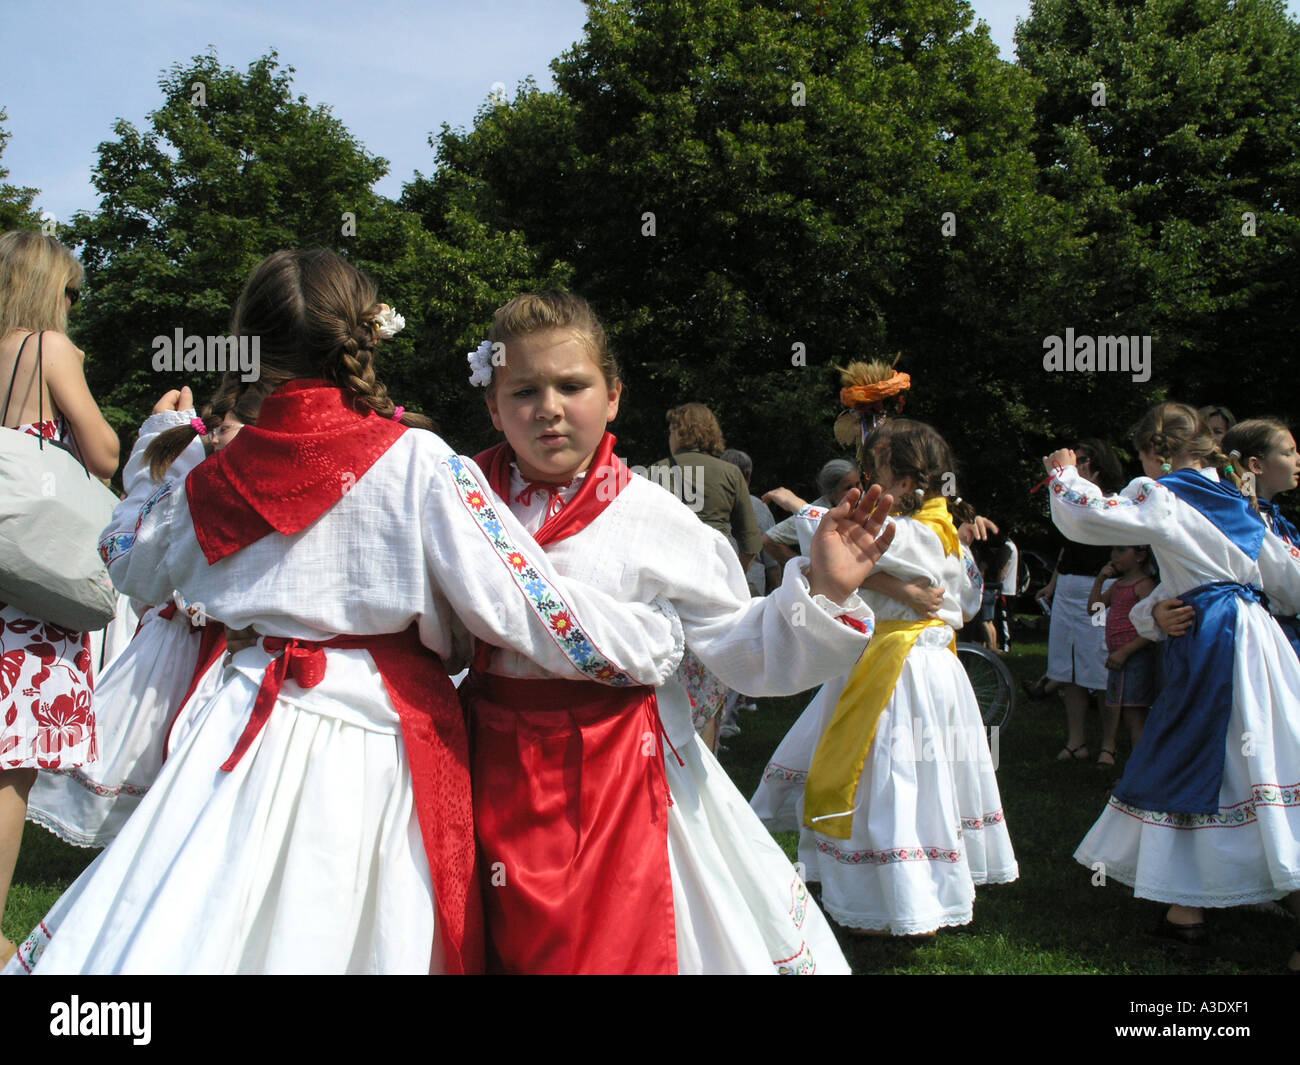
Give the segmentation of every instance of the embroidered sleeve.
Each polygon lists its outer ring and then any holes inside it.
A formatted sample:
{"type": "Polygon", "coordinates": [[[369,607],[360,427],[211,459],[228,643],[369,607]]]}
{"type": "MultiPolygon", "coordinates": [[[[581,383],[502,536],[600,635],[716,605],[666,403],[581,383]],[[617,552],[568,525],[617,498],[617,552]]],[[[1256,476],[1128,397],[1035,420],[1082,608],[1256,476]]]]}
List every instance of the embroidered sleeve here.
{"type": "Polygon", "coordinates": [[[99,537],[99,552],[117,589],[132,598],[152,603],[163,602],[173,593],[174,585],[165,558],[172,543],[171,523],[177,499],[183,499],[185,475],[204,458],[203,442],[197,437],[172,465],[165,480],[160,484],[151,479],[145,454],[149,445],[163,430],[185,422],[184,413],[169,412],[146,419],[123,473],[127,495],[114,510],[112,521],[99,537]]]}
{"type": "Polygon", "coordinates": [[[662,683],[677,667],[683,644],[679,619],[665,604],[621,604],[598,590],[558,577],[541,549],[479,479],[475,466],[453,454],[443,464],[451,485],[449,504],[458,513],[431,515],[442,526],[435,548],[456,578],[441,584],[461,620],[480,639],[513,647],[551,671],[577,674],[614,687],[662,683]]]}
{"type": "Polygon", "coordinates": [[[1159,527],[1174,520],[1173,494],[1149,478],[1142,477],[1132,481],[1119,495],[1106,495],[1096,486],[1082,478],[1075,467],[1067,467],[1051,476],[1049,494],[1053,521],[1067,538],[1079,543],[1103,546],[1146,545],[1159,539],[1159,527]]]}
{"type": "Polygon", "coordinates": [[[810,554],[811,542],[822,519],[828,508],[806,504],[792,518],[801,554],[806,556],[810,554]]]}

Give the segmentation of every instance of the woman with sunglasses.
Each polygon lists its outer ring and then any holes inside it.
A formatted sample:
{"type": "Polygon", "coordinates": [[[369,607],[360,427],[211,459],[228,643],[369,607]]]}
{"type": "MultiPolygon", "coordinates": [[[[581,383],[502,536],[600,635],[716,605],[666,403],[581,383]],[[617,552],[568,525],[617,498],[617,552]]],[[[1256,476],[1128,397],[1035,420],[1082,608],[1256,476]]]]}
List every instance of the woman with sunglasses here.
{"type": "MultiPolygon", "coordinates": [[[[29,231],[0,235],[0,383],[4,430],[61,440],[71,435],[90,473],[106,479],[117,470],[119,446],[117,435],[104,419],[86,383],[82,367],[84,355],[65,335],[68,311],[78,298],[83,269],[70,251],[53,238],[29,231]]],[[[39,768],[71,768],[95,760],[95,730],[91,702],[91,655],[88,636],[27,615],[16,607],[0,602],[0,920],[4,910],[21,839],[28,796],[39,768]]],[[[0,966],[14,953],[14,944],[0,932],[0,966]]]]}

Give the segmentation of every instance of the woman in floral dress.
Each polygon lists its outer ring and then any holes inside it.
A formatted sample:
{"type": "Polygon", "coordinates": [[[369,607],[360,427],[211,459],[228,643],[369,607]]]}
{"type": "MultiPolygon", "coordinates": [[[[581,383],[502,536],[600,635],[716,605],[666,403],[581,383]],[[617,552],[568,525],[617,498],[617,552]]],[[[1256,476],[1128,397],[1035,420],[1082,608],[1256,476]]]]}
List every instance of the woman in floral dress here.
{"type": "MultiPolygon", "coordinates": [[[[5,429],[60,440],[70,427],[89,471],[104,478],[114,474],[118,460],[118,441],[89,392],[82,368],[83,354],[64,334],[69,309],[80,296],[81,265],[60,242],[35,232],[9,232],[0,237],[0,380],[4,381],[5,429]],[[38,343],[43,372],[36,372],[38,343]]],[[[67,768],[92,762],[96,758],[89,636],[27,615],[16,607],[0,601],[0,915],[2,919],[23,830],[27,797],[40,768],[67,768]]],[[[14,952],[14,944],[0,933],[0,965],[14,952]]]]}

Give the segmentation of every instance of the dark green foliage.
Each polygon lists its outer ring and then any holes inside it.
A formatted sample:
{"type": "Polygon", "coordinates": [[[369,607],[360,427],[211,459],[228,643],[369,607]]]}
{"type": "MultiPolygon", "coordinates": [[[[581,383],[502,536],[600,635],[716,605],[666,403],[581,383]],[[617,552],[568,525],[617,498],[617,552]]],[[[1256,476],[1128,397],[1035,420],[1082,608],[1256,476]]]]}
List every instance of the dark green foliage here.
{"type": "MultiPolygon", "coordinates": [[[[37,228],[40,224],[39,216],[32,207],[39,190],[31,187],[19,187],[8,184],[5,180],[9,175],[9,169],[0,164],[0,233],[12,230],[37,228]]],[[[12,134],[3,128],[3,124],[7,119],[7,112],[0,107],[0,156],[2,156],[6,145],[12,134]]]]}

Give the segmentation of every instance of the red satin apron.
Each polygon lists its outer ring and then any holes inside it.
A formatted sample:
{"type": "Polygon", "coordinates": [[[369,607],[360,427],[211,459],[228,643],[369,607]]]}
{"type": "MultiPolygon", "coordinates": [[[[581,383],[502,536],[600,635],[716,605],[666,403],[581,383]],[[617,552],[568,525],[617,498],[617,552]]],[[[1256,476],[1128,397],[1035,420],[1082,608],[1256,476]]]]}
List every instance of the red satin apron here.
{"type": "Polygon", "coordinates": [[[490,970],[523,974],[676,974],[676,931],[667,844],[668,790],[663,758],[663,733],[653,687],[613,688],[593,682],[511,678],[473,673],[459,689],[471,714],[475,824],[479,843],[490,970]]]}

